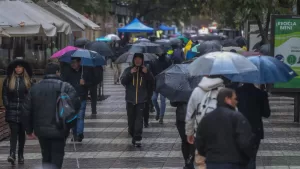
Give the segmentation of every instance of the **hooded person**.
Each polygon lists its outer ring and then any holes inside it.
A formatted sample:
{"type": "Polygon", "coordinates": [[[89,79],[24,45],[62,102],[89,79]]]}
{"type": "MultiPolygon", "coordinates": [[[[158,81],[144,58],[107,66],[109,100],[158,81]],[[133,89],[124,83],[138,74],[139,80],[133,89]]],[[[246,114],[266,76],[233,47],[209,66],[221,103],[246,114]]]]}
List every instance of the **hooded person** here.
{"type": "MultiPolygon", "coordinates": [[[[209,77],[203,77],[199,84],[198,85],[193,91],[189,100],[187,107],[187,111],[185,121],[185,130],[187,136],[187,140],[190,144],[194,144],[194,135],[199,123],[206,113],[210,113],[208,112],[216,108],[216,97],[218,93],[219,89],[225,87],[224,82],[224,80],[219,76],[211,76],[209,77]],[[203,106],[205,110],[201,110],[203,106]],[[210,110],[207,109],[209,108],[210,110]]],[[[204,157],[200,156],[199,156],[196,151],[195,160],[195,164],[201,168],[201,166],[205,166],[205,161],[204,157]]]]}
{"type": "Polygon", "coordinates": [[[132,66],[125,69],[120,79],[122,84],[126,90],[125,99],[127,104],[126,105],[128,120],[128,131],[132,138],[132,144],[137,147],[140,147],[141,145],[143,126],[143,116],[145,107],[149,99],[149,84],[153,84],[154,79],[152,74],[144,64],[144,55],[141,53],[135,53],[132,62],[132,66]]]}
{"type": "Polygon", "coordinates": [[[10,142],[10,154],[8,158],[8,162],[9,162],[13,165],[15,164],[16,156],[16,147],[18,141],[18,163],[23,165],[24,161],[24,156],[23,158],[25,139],[25,129],[22,124],[22,120],[21,115],[23,113],[22,108],[23,103],[27,95],[32,84],[31,85],[32,70],[28,62],[18,59],[9,64],[7,71],[7,76],[3,83],[2,94],[3,103],[6,109],[5,118],[6,122],[8,122],[10,129],[11,133],[10,142]]]}

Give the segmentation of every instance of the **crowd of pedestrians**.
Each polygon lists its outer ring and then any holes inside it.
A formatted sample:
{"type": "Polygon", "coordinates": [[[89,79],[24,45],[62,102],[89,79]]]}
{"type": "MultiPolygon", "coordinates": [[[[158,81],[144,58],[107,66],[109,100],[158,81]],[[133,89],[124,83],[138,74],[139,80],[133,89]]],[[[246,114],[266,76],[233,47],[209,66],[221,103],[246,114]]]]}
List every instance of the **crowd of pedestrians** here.
{"type": "MultiPolygon", "coordinates": [[[[85,67],[81,66],[81,58],[72,58],[70,65],[59,65],[55,63],[48,63],[45,70],[45,76],[39,83],[33,84],[31,80],[32,71],[28,63],[23,60],[15,60],[8,66],[7,77],[3,84],[3,102],[6,109],[6,119],[11,130],[9,162],[15,165],[16,161],[17,142],[18,146],[18,164],[24,164],[24,158],[25,132],[29,138],[38,138],[41,147],[43,160],[43,166],[51,167],[58,169],[62,169],[66,140],[72,131],[72,142],[81,142],[84,138],[84,119],[89,93],[91,97],[92,114],[97,114],[96,104],[97,96],[97,87],[99,83],[99,77],[103,75],[103,70],[85,67]],[[57,117],[57,106],[58,98],[62,92],[66,94],[74,109],[77,113],[75,120],[62,127],[58,127],[56,123],[57,117]]],[[[222,75],[204,76],[191,95],[188,102],[170,102],[171,106],[176,107],[176,126],[182,142],[181,148],[185,164],[184,169],[204,168],[211,169],[256,169],[255,161],[260,142],[264,138],[262,117],[270,117],[270,110],[267,93],[252,84],[234,85],[222,75]]],[[[121,74],[120,65],[113,63],[114,73],[114,84],[122,84],[125,88],[125,96],[128,121],[128,132],[132,139],[132,144],[136,147],[141,147],[143,128],[149,127],[149,113],[154,106],[156,113],[156,120],[163,125],[167,99],[160,93],[155,90],[155,77],[173,64],[183,62],[181,49],[174,49],[173,55],[169,56],[165,53],[157,54],[158,60],[145,63],[143,53],[135,53],[130,66],[121,74]],[[160,97],[160,104],[157,102],[160,97]]]]}

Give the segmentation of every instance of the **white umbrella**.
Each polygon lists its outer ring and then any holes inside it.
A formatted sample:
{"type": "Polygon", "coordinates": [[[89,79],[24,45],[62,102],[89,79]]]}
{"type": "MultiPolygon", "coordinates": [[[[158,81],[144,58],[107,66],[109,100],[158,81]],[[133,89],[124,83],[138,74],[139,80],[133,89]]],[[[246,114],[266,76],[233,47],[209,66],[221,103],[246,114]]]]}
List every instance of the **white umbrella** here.
{"type": "Polygon", "coordinates": [[[117,35],[113,34],[109,34],[105,36],[105,38],[117,41],[118,40],[120,40],[120,37],[117,35]]]}
{"type": "Polygon", "coordinates": [[[3,36],[5,36],[9,37],[11,36],[0,27],[0,37],[3,36]]]}

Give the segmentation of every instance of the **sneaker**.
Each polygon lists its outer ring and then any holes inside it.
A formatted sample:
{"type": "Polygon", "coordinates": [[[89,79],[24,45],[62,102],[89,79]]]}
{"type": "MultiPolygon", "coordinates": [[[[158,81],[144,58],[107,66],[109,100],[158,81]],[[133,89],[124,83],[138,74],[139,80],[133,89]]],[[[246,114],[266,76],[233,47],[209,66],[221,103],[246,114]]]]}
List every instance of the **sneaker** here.
{"type": "Polygon", "coordinates": [[[16,157],[15,153],[10,153],[10,155],[7,159],[8,162],[12,164],[10,165],[15,165],[16,157]]]}
{"type": "Polygon", "coordinates": [[[83,138],[84,140],[84,135],[83,134],[79,134],[77,140],[78,142],[82,142],[83,138]]]}
{"type": "Polygon", "coordinates": [[[137,147],[141,147],[141,141],[135,141],[134,146],[137,147]]]}

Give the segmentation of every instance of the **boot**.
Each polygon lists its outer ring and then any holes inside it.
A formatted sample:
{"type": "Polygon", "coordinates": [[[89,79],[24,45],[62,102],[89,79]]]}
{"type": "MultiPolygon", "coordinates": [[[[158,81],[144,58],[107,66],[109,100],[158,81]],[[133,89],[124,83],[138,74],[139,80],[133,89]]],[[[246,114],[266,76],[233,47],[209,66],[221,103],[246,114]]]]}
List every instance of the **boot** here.
{"type": "Polygon", "coordinates": [[[76,141],[81,142],[82,142],[83,138],[84,140],[84,135],[83,134],[79,134],[78,136],[78,140],[76,141]]]}
{"type": "Polygon", "coordinates": [[[18,155],[18,164],[24,164],[24,159],[23,152],[19,152],[18,155]]]}
{"type": "Polygon", "coordinates": [[[163,124],[163,117],[160,117],[159,122],[161,124],[163,124]]]}
{"type": "Polygon", "coordinates": [[[12,152],[11,150],[10,155],[7,160],[9,162],[13,165],[15,165],[16,156],[15,152],[12,152]]]}

